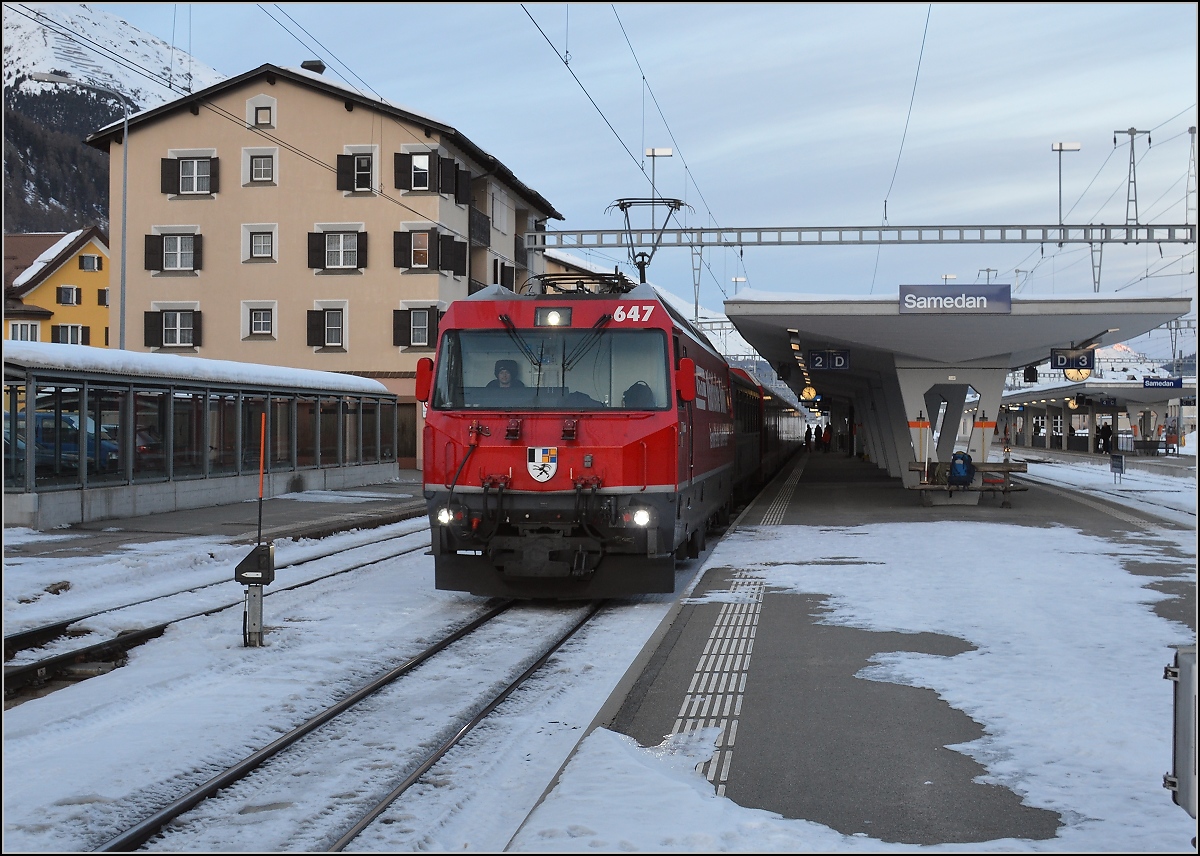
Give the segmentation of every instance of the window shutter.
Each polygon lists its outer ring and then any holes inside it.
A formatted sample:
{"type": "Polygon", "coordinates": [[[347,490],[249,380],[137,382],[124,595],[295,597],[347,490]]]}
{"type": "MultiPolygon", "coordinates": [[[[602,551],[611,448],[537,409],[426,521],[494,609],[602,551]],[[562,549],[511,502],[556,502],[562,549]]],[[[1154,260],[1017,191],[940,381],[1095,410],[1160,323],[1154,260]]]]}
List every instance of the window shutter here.
{"type": "Polygon", "coordinates": [[[98,302],[98,306],[109,306],[108,297],[108,288],[102,288],[97,290],[98,302]]]}
{"type": "Polygon", "coordinates": [[[60,305],[65,305],[65,287],[61,286],[56,287],[56,303],[60,305]]]}
{"type": "Polygon", "coordinates": [[[514,267],[506,264],[501,263],[501,273],[500,284],[507,288],[512,289],[514,281],[514,267]]]}
{"type": "Polygon", "coordinates": [[[321,270],[325,269],[325,239],[323,233],[308,233],[308,267],[314,269],[321,270]]]}
{"type": "Polygon", "coordinates": [[[163,235],[145,235],[145,269],[152,271],[161,271],[163,267],[163,235]]]}
{"type": "Polygon", "coordinates": [[[78,262],[78,266],[81,271],[85,269],[84,261],[84,257],[81,255],[77,257],[78,262]]]}
{"type": "Polygon", "coordinates": [[[81,334],[81,345],[90,345],[90,326],[83,326],[81,334]]]}
{"type": "Polygon", "coordinates": [[[402,310],[393,310],[393,345],[398,346],[407,346],[411,344],[411,310],[402,310]]]}
{"type": "Polygon", "coordinates": [[[193,259],[192,270],[197,271],[201,270],[203,265],[203,237],[200,233],[193,236],[193,259]]]}
{"type": "Polygon", "coordinates": [[[154,311],[146,311],[144,314],[144,345],[147,347],[162,347],[163,342],[162,313],[154,311]]]}
{"type": "Polygon", "coordinates": [[[457,204],[469,205],[471,200],[470,185],[471,177],[469,169],[458,169],[457,172],[454,196],[457,204]]]}
{"type": "Polygon", "coordinates": [[[449,266],[453,273],[458,276],[467,276],[467,267],[468,247],[467,242],[455,240],[452,245],[453,257],[453,263],[449,266]]]}
{"type": "Polygon", "coordinates": [[[401,268],[406,268],[410,267],[411,261],[411,235],[409,232],[399,231],[393,233],[393,245],[394,267],[401,268]]]}
{"type": "Polygon", "coordinates": [[[439,235],[436,229],[431,229],[429,232],[429,249],[430,255],[429,266],[429,270],[436,270],[440,269],[440,240],[439,235]]]}
{"type": "Polygon", "coordinates": [[[219,158],[213,157],[209,159],[210,163],[210,193],[215,194],[219,192],[219,158]]]}
{"type": "Polygon", "coordinates": [[[161,158],[160,177],[161,194],[179,194],[180,188],[179,163],[177,159],[169,158],[161,158]]]}
{"type": "Polygon", "coordinates": [[[354,191],[354,158],[350,155],[337,155],[336,185],[338,190],[345,191],[354,191]]]}
{"type": "Polygon", "coordinates": [[[96,271],[100,271],[103,270],[103,257],[98,255],[96,257],[96,271]]]}
{"type": "Polygon", "coordinates": [[[307,345],[312,346],[323,347],[325,343],[324,339],[325,331],[325,322],[324,318],[325,314],[323,310],[309,310],[307,313],[307,345]]]}
{"type": "Polygon", "coordinates": [[[439,170],[438,189],[440,193],[454,194],[456,190],[457,166],[453,158],[441,157],[439,160],[439,170]]]}
{"type": "Polygon", "coordinates": [[[454,239],[453,235],[448,234],[439,236],[440,269],[447,270],[452,270],[453,266],[454,250],[454,239]]]}
{"type": "Polygon", "coordinates": [[[395,171],[394,184],[397,189],[411,190],[412,178],[412,158],[411,154],[399,153],[394,154],[394,173],[395,171]]]}
{"type": "Polygon", "coordinates": [[[356,268],[361,269],[367,268],[368,263],[368,232],[359,232],[357,235],[357,261],[356,268]]]}
{"type": "Polygon", "coordinates": [[[436,307],[431,306],[429,310],[429,320],[428,325],[427,340],[431,348],[436,348],[438,331],[440,320],[444,315],[444,312],[439,312],[436,307]]]}
{"type": "Polygon", "coordinates": [[[202,312],[198,310],[193,310],[192,315],[193,341],[193,346],[198,348],[202,346],[203,333],[202,318],[202,312]]]}
{"type": "Polygon", "coordinates": [[[61,329],[60,325],[52,325],[50,331],[51,334],[50,343],[61,343],[61,337],[60,333],[61,329]]]}

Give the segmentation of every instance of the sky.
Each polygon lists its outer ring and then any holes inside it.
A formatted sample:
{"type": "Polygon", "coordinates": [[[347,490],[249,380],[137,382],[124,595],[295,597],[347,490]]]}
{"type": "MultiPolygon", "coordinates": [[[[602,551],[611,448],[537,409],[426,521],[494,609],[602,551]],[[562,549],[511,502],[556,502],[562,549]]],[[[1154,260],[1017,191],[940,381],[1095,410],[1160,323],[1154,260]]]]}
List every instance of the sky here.
{"type": "MultiPolygon", "coordinates": [[[[696,767],[713,753],[712,730],[645,747],[592,721],[670,607],[672,595],[646,596],[622,604],[553,658],[544,676],[504,703],[498,720],[474,733],[349,847],[348,851],[517,852],[1190,852],[1196,825],[1161,786],[1171,766],[1172,690],[1161,676],[1177,645],[1196,642],[1192,629],[1154,614],[1161,577],[1145,569],[1157,561],[1194,573],[1196,562],[1196,471],[1179,478],[1131,469],[1118,484],[1103,463],[1033,463],[1029,478],[1076,485],[1087,494],[1158,512],[1186,529],[1152,525],[1105,537],[1058,525],[1022,527],[1001,521],[829,527],[740,527],[679,571],[677,588],[685,599],[708,567],[742,567],[773,591],[827,595],[826,623],[876,631],[944,633],[968,641],[971,650],[949,658],[905,652],[879,653],[857,678],[928,688],[984,726],[980,739],[950,746],[986,767],[985,781],[1009,786],[1029,805],[1059,812],[1064,820],[1056,838],[917,847],[890,843],[736,804],[718,795],[696,767]],[[1006,557],[979,574],[926,561],[933,537],[950,553],[1006,557]],[[561,766],[559,782],[527,817],[561,766]]],[[[94,849],[155,808],[239,760],[369,678],[411,656],[441,629],[478,612],[484,599],[432,589],[431,558],[418,551],[289,592],[271,590],[331,570],[333,559],[280,572],[264,603],[265,647],[242,647],[240,604],[183,622],[131,653],[127,666],[5,711],[3,743],[4,852],[62,852],[94,849]]],[[[150,848],[170,852],[301,852],[327,849],[318,818],[353,823],[355,802],[393,787],[407,746],[440,740],[460,694],[480,693],[498,681],[485,648],[523,662],[532,640],[558,631],[579,613],[526,606],[505,619],[489,635],[402,681],[349,723],[327,725],[296,760],[276,764],[220,795],[150,848]]],[[[171,608],[187,615],[239,600],[241,589],[230,576],[247,549],[213,537],[134,545],[104,558],[31,559],[9,551],[22,543],[74,538],[71,532],[5,528],[4,633],[177,589],[180,582],[228,581],[179,603],[156,602],[80,623],[96,633],[158,623],[171,608]],[[66,581],[70,588],[51,596],[46,586],[66,581]]],[[[385,555],[387,535],[416,548],[429,543],[420,519],[381,528],[276,545],[276,566],[326,553],[331,546],[356,547],[356,562],[385,555]]],[[[369,487],[319,494],[352,502],[373,496],[369,487]]],[[[695,601],[728,602],[742,595],[718,589],[695,601]]],[[[270,502],[304,502],[312,493],[279,496],[270,502]]]]}
{"type": "MultiPolygon", "coordinates": [[[[1130,218],[1130,128],[1148,133],[1133,135],[1137,222],[1162,224],[1196,223],[1194,140],[1188,129],[1197,125],[1197,6],[1193,3],[1091,4],[1083,14],[1077,4],[439,3],[416,39],[409,5],[343,3],[335,15],[318,3],[91,3],[180,48],[224,75],[237,75],[267,62],[290,67],[320,57],[331,77],[447,122],[502,161],[565,216],[550,227],[591,230],[624,228],[615,200],[660,195],[687,203],[674,225],[767,228],[916,226],[1052,225],[1058,222],[1060,181],[1063,219],[1067,224],[1125,224],[1130,218]],[[1054,142],[1078,142],[1081,150],[1055,154],[1054,142]],[[646,158],[647,148],[670,148],[671,157],[646,158]]],[[[1062,246],[773,247],[706,250],[695,275],[690,251],[664,247],[650,264],[649,280],[713,309],[740,288],[793,293],[889,294],[902,283],[1010,282],[1019,294],[1092,292],[1093,259],[1086,245],[1062,246]]],[[[1194,246],[1107,245],[1100,260],[1101,291],[1196,296],[1194,246]]],[[[626,256],[609,250],[581,253],[598,264],[637,275],[626,256]]],[[[1169,338],[1154,334],[1134,346],[1170,357],[1169,338]]],[[[634,226],[650,226],[649,211],[635,208],[634,226]]]]}

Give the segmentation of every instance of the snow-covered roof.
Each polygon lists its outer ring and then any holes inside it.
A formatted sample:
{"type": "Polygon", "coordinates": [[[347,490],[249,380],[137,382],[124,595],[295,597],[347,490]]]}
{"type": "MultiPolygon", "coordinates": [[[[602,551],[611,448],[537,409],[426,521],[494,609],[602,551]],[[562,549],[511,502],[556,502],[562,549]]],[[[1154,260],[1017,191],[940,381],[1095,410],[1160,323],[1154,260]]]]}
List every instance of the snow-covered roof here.
{"type": "Polygon", "coordinates": [[[79,230],[67,234],[37,257],[25,270],[14,279],[11,287],[18,288],[34,278],[52,261],[78,238],[85,230],[79,230]]]}
{"type": "Polygon", "coordinates": [[[370,394],[388,394],[387,388],[380,381],[348,374],[169,354],[137,352],[80,345],[5,340],[3,362],[23,368],[36,368],[193,381],[236,384],[248,387],[281,387],[370,394]]]}

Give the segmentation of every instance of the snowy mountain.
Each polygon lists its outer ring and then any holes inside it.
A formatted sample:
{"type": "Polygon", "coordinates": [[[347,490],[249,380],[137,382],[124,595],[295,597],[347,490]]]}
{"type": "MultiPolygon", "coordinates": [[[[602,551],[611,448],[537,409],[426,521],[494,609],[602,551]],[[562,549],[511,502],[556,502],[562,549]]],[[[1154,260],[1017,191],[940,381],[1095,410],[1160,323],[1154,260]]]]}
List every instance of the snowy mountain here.
{"type": "Polygon", "coordinates": [[[90,8],[85,4],[47,3],[5,3],[3,9],[3,84],[7,100],[11,88],[27,94],[41,94],[61,86],[25,79],[35,73],[57,72],[122,93],[140,109],[154,107],[192,91],[203,89],[220,81],[224,76],[155,36],[144,33],[116,16],[90,8]]]}
{"type": "Polygon", "coordinates": [[[120,98],[95,90],[29,80],[34,73],[57,73],[127,96],[135,111],[150,108],[219,82],[224,76],[161,40],[140,31],[119,18],[81,4],[53,3],[4,3],[3,8],[4,150],[4,232],[69,232],[95,225],[108,231],[108,156],[81,143],[87,135],[122,117],[125,108],[120,98]]]}

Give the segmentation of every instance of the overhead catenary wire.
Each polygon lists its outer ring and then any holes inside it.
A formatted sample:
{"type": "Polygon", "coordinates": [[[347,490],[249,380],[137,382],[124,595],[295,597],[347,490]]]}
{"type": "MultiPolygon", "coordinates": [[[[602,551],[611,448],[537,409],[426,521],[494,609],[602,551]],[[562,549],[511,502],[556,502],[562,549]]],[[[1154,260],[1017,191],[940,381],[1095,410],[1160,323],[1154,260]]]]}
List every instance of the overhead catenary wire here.
{"type": "MultiPolygon", "coordinates": [[[[887,206],[898,172],[911,119],[928,32],[932,9],[932,4],[928,4],[926,17],[913,84],[904,127],[892,176],[883,203],[883,209],[881,227],[888,223],[887,206]]],[[[875,285],[882,248],[881,244],[876,249],[876,258],[872,278],[870,290],[872,294],[875,285]]]]}

